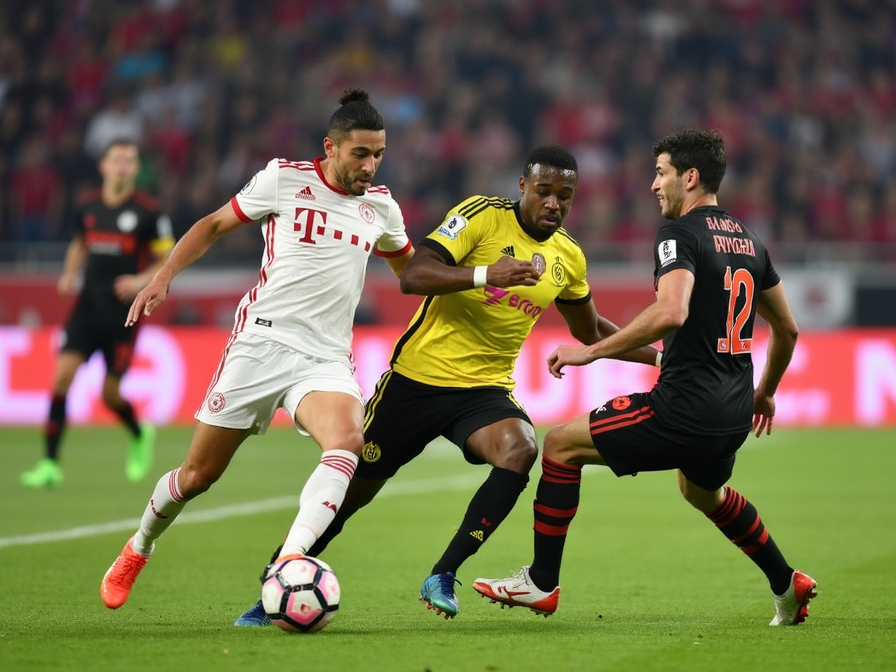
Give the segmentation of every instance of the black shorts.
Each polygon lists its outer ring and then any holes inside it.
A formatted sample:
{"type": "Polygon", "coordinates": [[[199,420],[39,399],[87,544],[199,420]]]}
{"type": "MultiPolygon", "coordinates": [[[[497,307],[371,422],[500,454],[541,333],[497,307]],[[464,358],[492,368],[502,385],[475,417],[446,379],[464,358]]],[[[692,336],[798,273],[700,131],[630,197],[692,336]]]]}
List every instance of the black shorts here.
{"type": "Polygon", "coordinates": [[[707,490],[714,490],[724,485],[731,477],[737,451],[749,435],[749,430],[729,435],[716,436],[687,434],[668,428],[657,420],[646,393],[637,393],[614,398],[590,413],[590,430],[593,443],[609,467],[617,476],[632,475],[642,471],[656,471],[680,469],[688,480],[707,490]]]}
{"type": "Polygon", "coordinates": [[[123,322],[116,324],[105,320],[101,322],[96,319],[91,311],[80,310],[75,308],[64,331],[61,350],[78,352],[87,359],[97,350],[102,351],[108,375],[122,377],[129,367],[132,360],[138,331],[138,327],[124,327],[123,322]]]}
{"type": "Polygon", "coordinates": [[[365,445],[356,473],[362,477],[376,479],[390,478],[403,466],[419,455],[430,442],[441,435],[462,449],[465,460],[473,464],[484,464],[482,460],[468,451],[465,446],[468,437],[478,429],[507,418],[519,418],[531,424],[530,419],[508,389],[500,387],[465,388],[438,387],[416,382],[390,370],[383,375],[366,407],[364,433],[365,445]]]}

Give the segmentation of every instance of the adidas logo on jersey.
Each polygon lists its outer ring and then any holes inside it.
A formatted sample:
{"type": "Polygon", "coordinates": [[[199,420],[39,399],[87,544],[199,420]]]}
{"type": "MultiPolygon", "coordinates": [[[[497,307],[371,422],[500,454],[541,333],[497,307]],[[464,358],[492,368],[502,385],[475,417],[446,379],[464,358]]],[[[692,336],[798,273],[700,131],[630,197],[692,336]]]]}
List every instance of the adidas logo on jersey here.
{"type": "Polygon", "coordinates": [[[295,198],[303,199],[308,200],[315,200],[316,198],[311,191],[310,186],[306,186],[295,194],[295,198]]]}
{"type": "Polygon", "coordinates": [[[514,249],[515,248],[511,245],[504,247],[501,251],[501,253],[508,256],[513,257],[515,256],[514,249]]]}

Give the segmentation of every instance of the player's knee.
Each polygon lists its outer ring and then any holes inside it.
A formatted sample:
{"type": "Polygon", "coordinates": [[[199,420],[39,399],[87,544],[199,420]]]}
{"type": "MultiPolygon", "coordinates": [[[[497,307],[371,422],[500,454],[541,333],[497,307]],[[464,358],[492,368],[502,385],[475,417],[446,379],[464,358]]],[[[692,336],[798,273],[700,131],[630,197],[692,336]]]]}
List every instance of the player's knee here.
{"type": "Polygon", "coordinates": [[[182,496],[188,500],[193,498],[207,491],[219,478],[221,474],[202,467],[192,467],[184,465],[181,468],[179,475],[179,486],[182,496]]]}
{"type": "Polygon", "coordinates": [[[363,433],[360,431],[347,431],[331,437],[322,441],[321,447],[323,451],[334,450],[342,450],[354,453],[359,456],[363,453],[364,441],[363,433]]]}
{"type": "Polygon", "coordinates": [[[564,465],[570,459],[571,455],[568,442],[563,439],[562,426],[551,429],[546,435],[544,440],[543,453],[544,458],[564,465]]]}
{"type": "Polygon", "coordinates": [[[707,490],[693,484],[680,472],[678,472],[678,483],[680,491],[683,497],[690,505],[708,515],[715,511],[724,500],[724,488],[720,488],[716,490],[707,490]]]}
{"type": "Polygon", "coordinates": [[[526,474],[530,471],[536,460],[538,455],[538,446],[535,440],[520,440],[497,451],[493,459],[488,461],[494,466],[516,472],[522,474],[526,474]]]}

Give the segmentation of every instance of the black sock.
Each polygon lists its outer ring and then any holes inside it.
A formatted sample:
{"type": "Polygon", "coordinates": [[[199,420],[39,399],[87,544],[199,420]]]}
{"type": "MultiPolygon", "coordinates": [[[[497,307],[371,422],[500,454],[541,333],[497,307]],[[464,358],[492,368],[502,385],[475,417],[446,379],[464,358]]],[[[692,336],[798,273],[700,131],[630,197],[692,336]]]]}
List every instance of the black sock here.
{"type": "Polygon", "coordinates": [[[271,567],[276,560],[281,555],[283,544],[280,544],[272,554],[269,563],[265,567],[263,571],[260,576],[260,580],[263,585],[267,577],[268,573],[271,567]]]}
{"type": "Polygon", "coordinates": [[[766,530],[757,510],[747,499],[731,488],[726,486],[726,499],[719,508],[708,517],[728,539],[742,550],[767,576],[772,592],[777,595],[783,594],[789,587],[793,570],[787,563],[776,544],[766,530]]]}
{"type": "Polygon", "coordinates": [[[472,498],[468,507],[461,525],[442,556],[432,569],[433,574],[448,573],[456,573],[461,564],[469,557],[477,552],[481,546],[505,519],[512,509],[528,482],[528,475],[515,472],[507,469],[494,467],[488,477],[472,498]]]}
{"type": "Polygon", "coordinates": [[[62,436],[66,428],[66,403],[67,397],[64,395],[52,395],[48,420],[44,427],[45,453],[46,457],[57,462],[59,458],[60,443],[62,436]]]}
{"type": "Polygon", "coordinates": [[[545,591],[551,591],[558,585],[563,551],[569,525],[576,514],[579,501],[582,466],[561,464],[544,457],[542,463],[542,476],[539,482],[534,503],[534,559],[529,571],[530,577],[538,588],[545,591]]]}
{"type": "Polygon", "coordinates": [[[110,407],[113,412],[117,415],[134,437],[139,437],[141,434],[141,429],[135,415],[133,407],[128,401],[124,401],[123,407],[110,407]]]}
{"type": "Polygon", "coordinates": [[[314,557],[318,557],[325,549],[328,545],[342,530],[345,523],[351,515],[355,513],[360,507],[354,509],[350,511],[347,506],[343,505],[339,510],[334,518],[308,551],[308,555],[314,557]]]}

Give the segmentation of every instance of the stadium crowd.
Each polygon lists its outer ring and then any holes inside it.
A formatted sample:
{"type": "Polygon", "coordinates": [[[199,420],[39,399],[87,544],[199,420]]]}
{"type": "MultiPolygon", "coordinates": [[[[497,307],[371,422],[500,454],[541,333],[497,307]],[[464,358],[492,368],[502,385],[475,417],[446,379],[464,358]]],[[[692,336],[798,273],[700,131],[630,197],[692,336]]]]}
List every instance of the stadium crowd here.
{"type": "MultiPolygon", "coordinates": [[[[387,121],[388,152],[378,177],[401,203],[412,240],[419,241],[463,195],[476,193],[516,195],[519,165],[530,146],[560,144],[577,155],[581,171],[577,203],[566,224],[593,259],[649,260],[650,244],[661,217],[648,187],[654,177],[650,141],[684,125],[718,128],[726,139],[729,167],[722,195],[733,214],[749,222],[781,260],[800,261],[817,254],[816,241],[837,243],[823,248],[864,259],[896,259],[896,0],[675,0],[454,0],[445,4],[417,0],[253,0],[5,0],[0,11],[0,238],[4,247],[70,239],[72,198],[96,180],[95,159],[109,139],[127,136],[140,142],[145,157],[139,184],[158,195],[179,233],[226,201],[270,157],[318,156],[326,122],[318,105],[351,84],[366,87],[387,121]]],[[[261,240],[249,230],[229,237],[214,256],[218,262],[256,264],[261,240]]]]}

